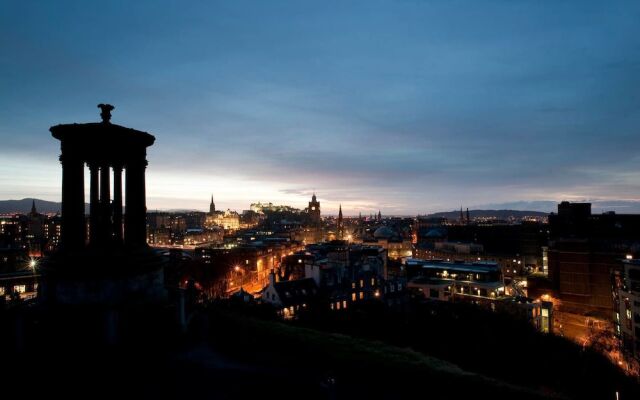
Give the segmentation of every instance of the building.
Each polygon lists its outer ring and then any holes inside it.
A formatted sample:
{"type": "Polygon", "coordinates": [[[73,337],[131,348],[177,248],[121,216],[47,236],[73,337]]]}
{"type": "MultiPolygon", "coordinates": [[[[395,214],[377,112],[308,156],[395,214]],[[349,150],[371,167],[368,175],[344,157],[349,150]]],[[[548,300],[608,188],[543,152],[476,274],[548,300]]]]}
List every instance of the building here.
{"type": "Polygon", "coordinates": [[[549,217],[551,237],[547,251],[548,259],[548,274],[553,284],[553,288],[562,304],[562,310],[572,313],[597,316],[611,321],[611,311],[614,306],[611,290],[611,272],[619,268],[619,260],[624,259],[628,254],[632,255],[640,249],[640,215],[619,215],[611,212],[597,215],[591,214],[591,205],[587,203],[575,203],[563,202],[558,205],[558,213],[549,217]]]}
{"type": "Polygon", "coordinates": [[[220,245],[196,246],[195,251],[195,258],[203,263],[207,269],[211,268],[216,269],[218,273],[207,275],[206,271],[196,271],[193,276],[184,276],[181,280],[195,279],[205,293],[210,292],[210,288],[220,286],[220,279],[224,279],[228,292],[235,292],[242,286],[251,293],[257,292],[267,284],[270,271],[279,268],[281,261],[286,257],[304,249],[302,243],[283,238],[264,237],[254,236],[255,240],[251,240],[220,245]]]}
{"type": "Polygon", "coordinates": [[[502,298],[507,294],[501,270],[497,263],[491,262],[483,262],[467,263],[433,260],[408,259],[405,263],[409,279],[408,286],[426,298],[444,301],[468,301],[476,303],[487,303],[502,298]]]}
{"type": "Polygon", "coordinates": [[[553,329],[553,304],[547,301],[535,300],[521,295],[513,285],[509,287],[505,285],[504,278],[500,266],[495,262],[456,262],[437,260],[408,259],[405,264],[409,279],[407,286],[415,298],[433,301],[466,302],[488,307],[492,310],[512,314],[529,321],[536,329],[544,333],[551,333],[553,329]]]}
{"type": "Polygon", "coordinates": [[[479,255],[483,253],[484,249],[482,245],[475,243],[453,242],[444,241],[442,242],[437,242],[434,247],[436,251],[444,252],[448,252],[452,254],[479,255]]]}
{"type": "Polygon", "coordinates": [[[374,245],[379,246],[386,250],[389,258],[394,259],[398,259],[413,256],[413,244],[411,238],[400,234],[394,228],[384,225],[383,225],[376,228],[372,235],[366,235],[362,239],[362,243],[368,245],[374,245]]]}
{"type": "Polygon", "coordinates": [[[318,228],[321,224],[321,215],[320,202],[318,201],[315,193],[313,193],[312,198],[308,205],[307,211],[309,216],[310,224],[318,228]]]}
{"type": "Polygon", "coordinates": [[[626,259],[621,263],[621,267],[616,270],[613,275],[614,289],[614,319],[616,334],[621,341],[623,347],[628,355],[640,360],[640,259],[626,259]]]}
{"type": "Polygon", "coordinates": [[[212,213],[208,214],[206,218],[205,227],[210,228],[216,227],[221,227],[226,230],[230,231],[234,231],[240,229],[240,215],[236,211],[232,211],[228,209],[223,212],[219,211],[215,211],[211,214],[212,213]]]}
{"type": "Polygon", "coordinates": [[[28,252],[30,256],[39,258],[56,250],[59,244],[61,229],[61,218],[59,214],[49,215],[41,214],[37,212],[34,201],[30,212],[26,215],[20,214],[0,215],[0,248],[17,248],[24,249],[28,252]]]}
{"type": "MultiPolygon", "coordinates": [[[[384,302],[389,305],[399,304],[404,301],[405,287],[405,280],[386,276],[386,250],[379,247],[359,244],[351,244],[346,241],[336,241],[321,243],[306,246],[305,250],[287,257],[279,269],[274,272],[274,279],[292,287],[308,285],[308,281],[314,282],[318,292],[313,299],[305,298],[304,305],[326,311],[336,311],[345,310],[363,302],[384,302]]],[[[278,308],[283,304],[271,295],[263,295],[262,300],[278,308]]],[[[295,307],[282,316],[294,319],[301,307],[295,307]]],[[[273,292],[272,288],[266,287],[265,291],[273,292]]]]}
{"type": "Polygon", "coordinates": [[[37,294],[40,276],[37,272],[35,268],[31,268],[23,270],[6,273],[0,272],[0,306],[5,302],[15,302],[33,299],[37,296],[37,294]]]}
{"type": "Polygon", "coordinates": [[[261,297],[262,301],[270,304],[277,308],[280,316],[285,319],[291,319],[302,310],[313,304],[317,300],[318,289],[314,280],[310,278],[296,280],[282,281],[278,281],[275,273],[271,272],[269,275],[269,282],[262,292],[261,297]]]}

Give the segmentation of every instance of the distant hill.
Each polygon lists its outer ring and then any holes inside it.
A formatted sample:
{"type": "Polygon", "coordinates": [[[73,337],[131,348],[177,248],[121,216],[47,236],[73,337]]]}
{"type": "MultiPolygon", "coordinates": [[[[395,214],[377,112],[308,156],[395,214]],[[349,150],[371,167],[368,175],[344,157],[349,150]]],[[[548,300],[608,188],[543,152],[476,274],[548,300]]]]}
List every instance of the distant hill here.
{"type": "MultiPolygon", "coordinates": [[[[61,211],[61,204],[62,203],[30,198],[26,198],[19,200],[0,200],[0,214],[20,213],[25,214],[31,212],[32,202],[35,201],[36,208],[39,213],[55,213],[61,211]]],[[[85,203],[85,212],[89,213],[89,205],[85,203]]]]}
{"type": "MultiPolygon", "coordinates": [[[[549,213],[537,211],[506,210],[469,210],[470,218],[493,218],[501,220],[507,220],[511,218],[521,219],[528,216],[541,217],[545,217],[549,215],[549,213]]],[[[460,217],[460,210],[455,210],[457,211],[440,212],[427,215],[429,217],[442,218],[446,218],[450,220],[458,220],[460,217]]],[[[466,209],[462,212],[466,218],[466,209]]]]}

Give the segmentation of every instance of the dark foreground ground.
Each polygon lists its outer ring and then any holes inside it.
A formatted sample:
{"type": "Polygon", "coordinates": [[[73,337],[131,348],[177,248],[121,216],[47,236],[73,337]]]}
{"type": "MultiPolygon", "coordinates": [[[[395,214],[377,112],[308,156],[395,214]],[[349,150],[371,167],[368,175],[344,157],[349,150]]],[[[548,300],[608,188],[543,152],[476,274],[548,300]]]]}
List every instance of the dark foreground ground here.
{"type": "MultiPolygon", "coordinates": [[[[389,341],[377,340],[368,335],[357,336],[335,333],[275,321],[231,307],[214,306],[195,314],[186,333],[157,322],[159,317],[152,314],[137,314],[135,320],[121,321],[129,330],[127,342],[116,345],[97,345],[90,337],[90,332],[70,328],[77,325],[73,322],[40,320],[26,323],[20,330],[26,341],[2,350],[3,367],[0,390],[4,398],[24,397],[71,398],[159,398],[264,399],[402,398],[454,399],[459,398],[504,399],[591,398],[588,394],[560,392],[557,388],[544,386],[546,370],[514,384],[484,373],[471,372],[446,361],[389,341]]],[[[594,398],[615,398],[615,393],[605,384],[603,393],[592,392],[594,398]]],[[[630,385],[620,399],[636,399],[630,385]]],[[[508,359],[511,354],[497,348],[494,357],[508,359]]],[[[470,338],[464,346],[482,346],[470,338]]],[[[12,325],[12,318],[4,318],[6,328],[12,325]]],[[[585,382],[585,387],[601,387],[592,382],[585,382]]],[[[2,343],[11,343],[6,334],[2,343]]]]}

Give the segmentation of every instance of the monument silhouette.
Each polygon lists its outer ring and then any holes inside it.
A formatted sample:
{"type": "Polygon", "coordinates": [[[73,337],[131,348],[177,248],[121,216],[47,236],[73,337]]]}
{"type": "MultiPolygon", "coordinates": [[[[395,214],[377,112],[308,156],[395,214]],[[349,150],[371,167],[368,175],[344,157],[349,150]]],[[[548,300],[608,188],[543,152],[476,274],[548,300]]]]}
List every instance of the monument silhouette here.
{"type": "Polygon", "coordinates": [[[82,306],[98,308],[107,325],[107,331],[117,330],[110,321],[116,321],[118,314],[139,304],[160,304],[166,300],[163,275],[164,258],[146,244],[146,209],[145,190],[146,150],[156,139],[151,134],[110,123],[113,105],[100,104],[102,122],[63,124],[50,127],[51,135],[61,142],[62,186],[61,242],[59,251],[44,261],[42,268],[43,277],[38,299],[44,307],[62,309],[82,306]],[[90,214],[87,222],[85,214],[85,166],[89,171],[90,214]],[[123,197],[123,174],[125,183],[123,197]]]}

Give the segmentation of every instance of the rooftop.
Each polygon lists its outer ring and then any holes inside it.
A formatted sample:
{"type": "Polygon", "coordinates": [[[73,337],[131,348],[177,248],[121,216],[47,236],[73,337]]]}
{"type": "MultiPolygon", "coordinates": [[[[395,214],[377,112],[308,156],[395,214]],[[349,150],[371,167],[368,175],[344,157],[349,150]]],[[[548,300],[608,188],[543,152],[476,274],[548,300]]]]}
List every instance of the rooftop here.
{"type": "Polygon", "coordinates": [[[436,269],[440,270],[442,269],[451,271],[484,273],[489,272],[497,272],[501,269],[496,262],[486,261],[481,261],[470,263],[455,262],[438,260],[427,260],[412,258],[406,260],[406,266],[418,266],[427,269],[436,269]]]}

